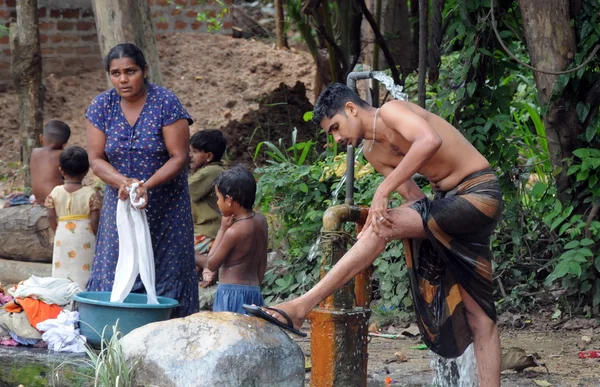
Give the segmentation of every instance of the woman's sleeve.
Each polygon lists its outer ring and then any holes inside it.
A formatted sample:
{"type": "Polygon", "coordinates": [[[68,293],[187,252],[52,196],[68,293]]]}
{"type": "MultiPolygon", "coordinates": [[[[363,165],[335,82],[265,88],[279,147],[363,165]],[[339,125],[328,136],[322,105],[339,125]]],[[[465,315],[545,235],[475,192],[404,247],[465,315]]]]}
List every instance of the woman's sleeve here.
{"type": "Polygon", "coordinates": [[[94,98],[87,111],[85,115],[88,120],[97,128],[104,133],[106,130],[106,124],[108,108],[109,99],[107,93],[102,93],[94,98]]]}
{"type": "Polygon", "coordinates": [[[162,122],[162,127],[172,124],[177,121],[185,118],[190,126],[193,122],[189,114],[182,105],[179,99],[170,91],[166,96],[163,107],[162,122]]]}

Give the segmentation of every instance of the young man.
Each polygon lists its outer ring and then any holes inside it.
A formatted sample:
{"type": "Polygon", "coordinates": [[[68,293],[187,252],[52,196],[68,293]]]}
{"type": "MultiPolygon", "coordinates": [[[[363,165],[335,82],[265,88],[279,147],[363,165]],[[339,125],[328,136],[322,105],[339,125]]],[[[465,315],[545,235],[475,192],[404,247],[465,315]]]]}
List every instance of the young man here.
{"type": "Polygon", "coordinates": [[[501,215],[502,197],[496,177],[489,167],[489,163],[453,126],[441,118],[409,102],[390,101],[378,109],[371,107],[346,86],[334,83],[318,98],[313,119],[339,143],[357,145],[365,139],[364,156],[385,178],[374,194],[367,223],[356,244],[314,288],[299,298],[276,306],[282,313],[267,309],[260,309],[284,325],[288,317],[296,328],[300,327],[310,310],[334,291],[372,264],[390,240],[405,239],[405,248],[418,323],[424,340],[432,350],[446,357],[457,357],[473,341],[477,361],[480,386],[500,387],[501,351],[492,291],[492,274],[490,236],[501,215]],[[417,172],[428,179],[436,195],[434,200],[429,200],[411,178],[417,172]],[[395,191],[403,196],[408,203],[393,209],[388,208],[389,195],[395,191]]]}

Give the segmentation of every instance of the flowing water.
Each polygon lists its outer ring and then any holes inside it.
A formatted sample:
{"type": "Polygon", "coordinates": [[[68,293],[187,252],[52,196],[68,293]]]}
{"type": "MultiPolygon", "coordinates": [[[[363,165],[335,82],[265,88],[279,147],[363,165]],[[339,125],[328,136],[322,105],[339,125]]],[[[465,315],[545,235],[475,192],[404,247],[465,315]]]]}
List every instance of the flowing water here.
{"type": "Polygon", "coordinates": [[[374,79],[375,79],[382,83],[390,93],[394,99],[396,99],[404,101],[408,101],[408,95],[403,92],[403,87],[399,85],[395,85],[393,79],[384,73],[380,71],[373,71],[372,74],[374,79]]]}
{"type": "Polygon", "coordinates": [[[431,352],[432,357],[431,366],[437,371],[433,381],[433,385],[437,387],[478,387],[476,364],[474,354],[473,344],[471,344],[460,357],[453,359],[445,359],[431,352]]]}

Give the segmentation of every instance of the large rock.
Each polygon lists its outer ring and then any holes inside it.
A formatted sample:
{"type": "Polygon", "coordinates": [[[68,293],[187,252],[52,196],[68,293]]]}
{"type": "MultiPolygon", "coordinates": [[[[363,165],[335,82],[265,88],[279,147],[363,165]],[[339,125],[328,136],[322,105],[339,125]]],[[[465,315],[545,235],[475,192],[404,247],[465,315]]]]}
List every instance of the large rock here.
{"type": "Polygon", "coordinates": [[[52,265],[48,263],[22,262],[14,260],[10,260],[0,259],[0,284],[7,285],[16,284],[21,281],[28,279],[30,276],[34,275],[38,277],[51,277],[52,273],[52,265]]]}
{"type": "Polygon", "coordinates": [[[0,209],[0,250],[0,257],[17,260],[24,261],[51,263],[53,250],[53,233],[50,227],[47,215],[47,211],[44,207],[37,205],[21,205],[19,206],[4,208],[0,209]]]}
{"type": "Polygon", "coordinates": [[[134,385],[181,386],[211,387],[216,386],[238,387],[283,386],[287,387],[304,386],[305,365],[302,350],[280,329],[264,320],[227,312],[201,312],[188,317],[150,324],[132,331],[121,340],[125,355],[130,361],[139,358],[140,362],[135,370],[134,385]]]}

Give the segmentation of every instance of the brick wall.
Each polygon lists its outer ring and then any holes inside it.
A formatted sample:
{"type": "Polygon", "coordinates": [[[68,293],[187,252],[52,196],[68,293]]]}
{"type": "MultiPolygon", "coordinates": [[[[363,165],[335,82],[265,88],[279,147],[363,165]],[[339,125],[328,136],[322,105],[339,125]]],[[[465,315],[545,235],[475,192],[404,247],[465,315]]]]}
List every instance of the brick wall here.
{"type": "MultiPolygon", "coordinates": [[[[102,64],[91,0],[38,0],[38,12],[44,73],[71,74],[102,68],[102,64]]],[[[156,34],[161,37],[175,32],[192,33],[207,32],[207,26],[196,19],[198,12],[205,12],[210,16],[216,15],[220,10],[219,6],[212,4],[199,6],[197,0],[174,0],[175,5],[166,0],[149,0],[156,34]]],[[[0,35],[0,92],[12,85],[10,70],[10,48],[8,36],[0,35]]],[[[0,24],[9,27],[11,19],[16,18],[16,0],[0,0],[0,24]]],[[[219,33],[230,33],[232,25],[230,15],[223,20],[223,27],[219,33]]]]}

